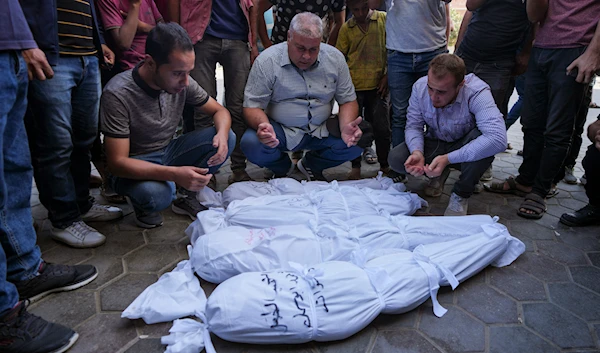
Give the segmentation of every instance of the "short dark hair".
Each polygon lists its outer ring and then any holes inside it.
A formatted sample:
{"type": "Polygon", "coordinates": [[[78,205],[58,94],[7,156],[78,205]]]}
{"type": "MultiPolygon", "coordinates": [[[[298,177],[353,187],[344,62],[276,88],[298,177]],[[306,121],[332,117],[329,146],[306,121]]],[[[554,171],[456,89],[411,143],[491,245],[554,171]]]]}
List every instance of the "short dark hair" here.
{"type": "Polygon", "coordinates": [[[169,56],[174,50],[189,51],[193,51],[193,45],[186,31],[178,24],[173,22],[167,23],[159,23],[150,31],[146,40],[145,50],[147,54],[151,56],[158,66],[169,62],[169,56]]]}
{"type": "Polygon", "coordinates": [[[442,77],[449,74],[455,78],[455,85],[458,86],[464,79],[466,72],[464,61],[459,57],[453,54],[440,54],[431,61],[429,65],[429,69],[434,76],[438,77],[442,77]]]}

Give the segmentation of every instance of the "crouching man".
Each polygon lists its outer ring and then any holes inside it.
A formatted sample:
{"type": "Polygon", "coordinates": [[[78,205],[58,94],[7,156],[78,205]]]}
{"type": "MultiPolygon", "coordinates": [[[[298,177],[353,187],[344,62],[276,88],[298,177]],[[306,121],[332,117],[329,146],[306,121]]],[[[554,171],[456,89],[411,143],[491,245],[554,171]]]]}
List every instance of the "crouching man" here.
{"type": "Polygon", "coordinates": [[[436,197],[442,194],[443,187],[452,167],[461,170],[459,180],[455,183],[445,215],[467,215],[468,200],[480,178],[493,161],[495,154],[505,150],[507,139],[503,117],[493,100],[489,86],[483,81],[473,74],[465,75],[465,64],[458,56],[450,54],[441,54],[434,58],[429,65],[428,75],[420,79],[414,84],[409,104],[405,134],[406,142],[399,145],[390,152],[389,159],[390,167],[397,172],[429,177],[429,183],[425,190],[426,195],[436,197]]]}
{"type": "Polygon", "coordinates": [[[127,197],[135,210],[136,224],[144,228],[151,228],[162,225],[163,220],[160,211],[172,204],[173,212],[195,217],[197,208],[195,197],[184,197],[175,201],[175,183],[192,193],[206,186],[214,173],[228,157],[235,143],[235,135],[230,131],[231,119],[229,112],[206,93],[189,75],[194,66],[195,56],[192,43],[184,29],[175,23],[159,24],[147,36],[145,59],[133,69],[115,76],[105,87],[101,100],[101,129],[105,136],[105,144],[109,173],[109,181],[116,192],[127,197]],[[186,102],[213,118],[214,127],[194,131],[174,139],[186,102]]]}

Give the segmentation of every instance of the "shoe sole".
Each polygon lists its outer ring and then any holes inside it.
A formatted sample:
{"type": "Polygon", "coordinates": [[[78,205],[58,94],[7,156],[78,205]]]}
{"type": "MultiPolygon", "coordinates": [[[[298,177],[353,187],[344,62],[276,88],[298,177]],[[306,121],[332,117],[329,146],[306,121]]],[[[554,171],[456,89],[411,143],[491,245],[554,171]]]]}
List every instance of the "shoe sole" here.
{"type": "Polygon", "coordinates": [[[30,303],[33,303],[42,299],[50,294],[54,293],[61,292],[71,291],[82,287],[90,283],[98,277],[99,274],[97,270],[93,275],[79,282],[69,285],[57,288],[54,288],[29,298],[30,303]]]}
{"type": "Polygon", "coordinates": [[[163,221],[159,224],[149,224],[139,221],[135,213],[135,210],[131,201],[129,197],[125,196],[126,201],[128,205],[132,208],[133,212],[134,221],[137,226],[146,229],[151,229],[159,227],[163,225],[163,221]]]}
{"type": "Polygon", "coordinates": [[[188,212],[187,211],[172,204],[171,207],[172,211],[177,214],[180,215],[188,216],[189,217],[194,221],[198,218],[192,215],[188,212]]]}
{"type": "Polygon", "coordinates": [[[62,347],[58,349],[51,352],[49,353],[63,353],[70,349],[74,344],[75,344],[79,337],[78,333],[74,332],[74,333],[67,343],[62,347]]]}
{"type": "Polygon", "coordinates": [[[51,238],[55,241],[73,248],[82,249],[95,248],[105,244],[106,240],[106,235],[104,238],[101,242],[93,244],[89,244],[85,245],[77,243],[76,244],[72,244],[67,242],[51,233],[51,238]]]}

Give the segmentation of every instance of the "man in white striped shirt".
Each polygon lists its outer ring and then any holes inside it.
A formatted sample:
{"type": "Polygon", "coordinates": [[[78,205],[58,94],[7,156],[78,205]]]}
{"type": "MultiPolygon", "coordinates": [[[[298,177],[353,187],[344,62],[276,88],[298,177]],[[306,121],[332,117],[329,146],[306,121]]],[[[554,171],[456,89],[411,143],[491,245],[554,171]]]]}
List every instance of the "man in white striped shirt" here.
{"type": "Polygon", "coordinates": [[[466,215],[468,206],[468,201],[480,177],[491,164],[495,154],[505,150],[507,139],[503,117],[493,100],[489,86],[483,81],[473,74],[465,75],[464,61],[454,54],[440,54],[430,62],[428,76],[420,79],[414,84],[409,104],[405,134],[405,143],[400,144],[390,152],[389,161],[391,168],[400,173],[408,173],[414,176],[426,175],[431,179],[425,193],[429,196],[440,196],[451,167],[461,170],[460,179],[455,183],[445,215],[466,215]]]}

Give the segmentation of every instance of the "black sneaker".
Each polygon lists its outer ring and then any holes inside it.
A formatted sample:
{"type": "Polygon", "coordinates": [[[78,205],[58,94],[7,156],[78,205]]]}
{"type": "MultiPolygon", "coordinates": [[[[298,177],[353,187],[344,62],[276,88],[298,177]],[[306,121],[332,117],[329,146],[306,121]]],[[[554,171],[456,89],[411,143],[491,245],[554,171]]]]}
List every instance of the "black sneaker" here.
{"type": "Polygon", "coordinates": [[[96,268],[91,265],[79,265],[71,266],[42,262],[37,276],[32,279],[15,283],[21,300],[29,299],[32,303],[52,293],[73,290],[86,285],[96,279],[98,275],[96,268]]]}
{"type": "Polygon", "coordinates": [[[10,310],[0,318],[0,352],[7,353],[61,353],[66,351],[75,343],[78,338],[78,334],[72,330],[59,324],[51,323],[26,311],[27,303],[22,301],[14,308],[10,310]]]}
{"type": "Polygon", "coordinates": [[[307,181],[327,181],[321,172],[311,169],[307,164],[305,158],[299,160],[296,166],[297,166],[298,170],[309,180],[307,181]]]}
{"type": "Polygon", "coordinates": [[[596,207],[589,204],[581,209],[574,212],[565,213],[560,217],[560,222],[568,226],[574,227],[581,226],[585,226],[597,224],[600,224],[600,207],[596,207]]]}
{"type": "Polygon", "coordinates": [[[196,215],[200,212],[208,209],[197,200],[196,192],[188,191],[190,190],[180,189],[180,197],[173,202],[171,207],[174,213],[189,216],[192,220],[196,220],[196,215]]]}

